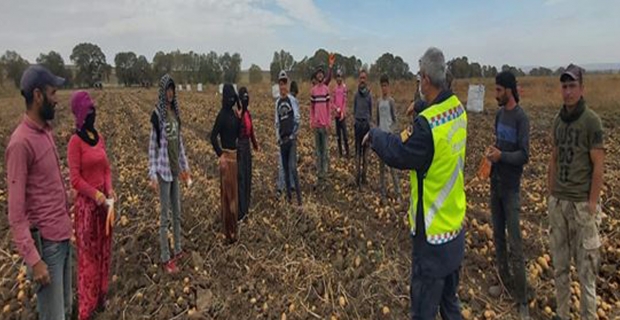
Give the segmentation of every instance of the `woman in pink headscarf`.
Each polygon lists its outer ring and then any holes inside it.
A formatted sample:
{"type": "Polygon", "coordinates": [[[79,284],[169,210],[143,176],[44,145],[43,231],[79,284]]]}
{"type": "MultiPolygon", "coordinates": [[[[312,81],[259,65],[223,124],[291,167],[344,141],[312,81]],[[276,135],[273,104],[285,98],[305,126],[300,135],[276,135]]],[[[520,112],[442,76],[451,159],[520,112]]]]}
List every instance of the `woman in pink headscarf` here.
{"type": "Polygon", "coordinates": [[[78,91],[71,96],[71,108],[75,118],[76,130],[69,141],[68,150],[68,159],[72,188],[78,192],[75,204],[75,229],[77,244],[78,276],[77,282],[79,319],[89,319],[96,310],[105,308],[110,264],[111,248],[111,229],[114,218],[112,210],[107,210],[112,207],[115,196],[112,186],[110,168],[103,138],[95,128],[96,111],[94,102],[86,91],[78,91]]]}

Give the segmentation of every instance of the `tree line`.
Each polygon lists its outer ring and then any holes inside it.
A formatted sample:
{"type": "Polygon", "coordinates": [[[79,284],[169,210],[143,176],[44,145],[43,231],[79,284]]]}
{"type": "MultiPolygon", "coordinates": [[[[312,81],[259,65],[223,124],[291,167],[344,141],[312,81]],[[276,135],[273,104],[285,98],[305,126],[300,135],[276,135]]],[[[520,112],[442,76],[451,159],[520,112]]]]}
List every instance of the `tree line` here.
{"type": "MultiPolygon", "coordinates": [[[[400,57],[389,53],[385,53],[380,57],[370,66],[354,55],[347,57],[339,53],[334,53],[335,59],[334,72],[341,71],[344,77],[357,77],[360,71],[364,70],[368,72],[371,79],[377,79],[383,74],[387,74],[391,79],[398,80],[402,79],[409,80],[414,79],[414,75],[410,70],[409,65],[400,57]]],[[[273,58],[270,67],[271,82],[276,82],[279,71],[284,70],[292,74],[293,77],[302,80],[310,80],[319,67],[326,68],[329,56],[329,52],[324,49],[319,49],[310,57],[306,56],[299,61],[295,60],[291,53],[284,50],[274,52],[273,58]]]]}
{"type": "MultiPolygon", "coordinates": [[[[80,43],[74,47],[70,56],[73,67],[68,67],[60,54],[54,51],[43,53],[36,59],[36,63],[43,65],[55,74],[67,79],[66,87],[92,87],[101,82],[108,81],[114,69],[118,83],[127,86],[149,86],[166,73],[171,74],[178,83],[205,83],[218,84],[223,82],[237,82],[240,76],[242,59],[239,53],[231,54],[227,52],[221,55],[214,52],[203,54],[192,52],[182,52],[178,50],[166,53],[160,51],[155,54],[151,62],[143,55],[138,55],[130,51],[117,53],[114,58],[114,67],[107,62],[106,56],[98,45],[90,43],[80,43]]],[[[31,63],[16,52],[8,50],[0,58],[0,82],[4,79],[11,80],[17,88],[23,72],[31,63]]]]}
{"type": "MultiPolygon", "coordinates": [[[[60,54],[54,51],[40,54],[36,59],[36,63],[44,65],[54,73],[67,79],[67,87],[92,87],[101,82],[108,82],[114,70],[118,83],[125,86],[150,86],[164,74],[169,73],[180,83],[194,83],[217,84],[224,82],[238,82],[240,76],[242,59],[239,53],[229,53],[219,54],[213,51],[206,53],[172,51],[167,53],[160,51],[155,54],[149,63],[148,57],[130,51],[117,53],[113,59],[114,67],[107,62],[106,56],[98,45],[90,43],[80,43],[74,47],[70,56],[72,67],[68,67],[60,54]]],[[[367,70],[371,80],[376,80],[384,73],[394,80],[412,80],[415,76],[410,67],[401,57],[386,52],[373,63],[369,65],[354,55],[348,57],[336,52],[334,71],[339,70],[346,77],[358,77],[360,70],[367,70]]],[[[329,54],[326,49],[319,49],[311,56],[306,56],[297,62],[291,53],[284,50],[275,51],[269,69],[271,81],[276,83],[278,74],[282,70],[289,72],[291,77],[303,81],[311,79],[318,67],[326,68],[329,54]]],[[[464,56],[449,60],[447,65],[454,78],[473,78],[494,77],[498,72],[497,67],[469,61],[468,57],[464,56]]],[[[18,87],[22,73],[31,63],[14,51],[8,50],[0,58],[0,86],[5,78],[18,87]]],[[[562,74],[563,68],[552,70],[542,66],[529,71],[528,76],[548,76],[562,74]]],[[[249,69],[249,79],[251,83],[263,82],[263,70],[253,63],[249,69]]],[[[526,76],[522,69],[505,64],[498,71],[509,70],[517,76],[526,76]]]]}
{"type": "MultiPolygon", "coordinates": [[[[491,78],[497,76],[498,70],[495,66],[486,65],[482,65],[476,62],[469,62],[468,57],[463,56],[455,58],[447,62],[448,70],[452,73],[453,77],[458,79],[469,78],[491,78]]],[[[544,67],[537,67],[532,69],[527,73],[520,68],[506,64],[503,64],[499,71],[511,71],[516,77],[531,76],[558,76],[565,72],[565,67],[560,67],[554,70],[544,67]]]]}

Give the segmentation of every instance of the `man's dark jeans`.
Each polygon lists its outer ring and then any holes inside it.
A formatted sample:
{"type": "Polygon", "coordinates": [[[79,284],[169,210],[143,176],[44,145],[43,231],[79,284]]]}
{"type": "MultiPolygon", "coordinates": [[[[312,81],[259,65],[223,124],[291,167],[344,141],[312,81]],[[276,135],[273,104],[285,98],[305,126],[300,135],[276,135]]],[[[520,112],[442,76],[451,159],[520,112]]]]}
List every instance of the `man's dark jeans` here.
{"type": "Polygon", "coordinates": [[[520,227],[520,196],[519,187],[513,188],[502,186],[501,182],[496,179],[492,179],[491,184],[491,206],[496,254],[496,261],[501,279],[514,297],[517,303],[523,304],[527,303],[527,287],[524,257],[522,239],[520,227]],[[508,243],[506,239],[506,230],[508,233],[508,243]]]}

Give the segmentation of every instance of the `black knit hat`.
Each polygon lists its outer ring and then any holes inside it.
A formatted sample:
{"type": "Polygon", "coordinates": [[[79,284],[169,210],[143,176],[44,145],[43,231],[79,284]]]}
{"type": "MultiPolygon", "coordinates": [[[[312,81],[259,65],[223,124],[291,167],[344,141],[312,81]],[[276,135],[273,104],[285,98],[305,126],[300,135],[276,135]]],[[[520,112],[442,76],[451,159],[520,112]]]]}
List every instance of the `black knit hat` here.
{"type": "Polygon", "coordinates": [[[514,98],[517,103],[519,102],[519,97],[517,87],[517,82],[516,78],[512,72],[508,71],[503,71],[497,74],[495,84],[503,87],[507,89],[511,89],[514,98]]]}

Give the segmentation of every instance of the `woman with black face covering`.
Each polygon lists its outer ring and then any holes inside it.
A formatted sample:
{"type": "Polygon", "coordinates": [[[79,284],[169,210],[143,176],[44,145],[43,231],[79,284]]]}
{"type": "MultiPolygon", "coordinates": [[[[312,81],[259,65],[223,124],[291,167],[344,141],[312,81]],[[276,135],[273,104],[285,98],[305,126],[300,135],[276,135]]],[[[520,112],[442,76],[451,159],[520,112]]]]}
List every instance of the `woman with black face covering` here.
{"type": "Polygon", "coordinates": [[[114,216],[112,212],[108,212],[109,207],[113,206],[113,199],[116,197],[112,187],[110,165],[106,154],[105,143],[102,137],[95,128],[96,111],[94,103],[86,91],[79,91],[74,93],[71,99],[71,106],[75,119],[76,130],[68,145],[68,157],[71,185],[77,192],[77,197],[75,203],[75,230],[77,246],[77,258],[78,262],[77,275],[78,307],[79,319],[88,319],[96,309],[105,307],[107,293],[111,251],[112,227],[114,216]]]}
{"type": "Polygon", "coordinates": [[[238,163],[238,178],[239,216],[239,220],[245,219],[249,211],[251,201],[252,173],[252,152],[250,146],[250,141],[255,151],[259,151],[259,147],[254,132],[253,124],[251,115],[248,109],[249,103],[249,94],[246,87],[239,88],[239,98],[242,109],[240,113],[241,125],[241,129],[240,136],[238,140],[238,151],[237,155],[238,163]]]}
{"type": "Polygon", "coordinates": [[[234,108],[240,102],[232,84],[227,83],[223,87],[222,107],[216,119],[210,138],[214,149],[219,159],[219,165],[221,177],[221,211],[224,228],[224,233],[229,243],[234,243],[237,239],[237,221],[239,217],[238,184],[237,145],[238,139],[240,135],[241,121],[239,115],[234,108]]]}

